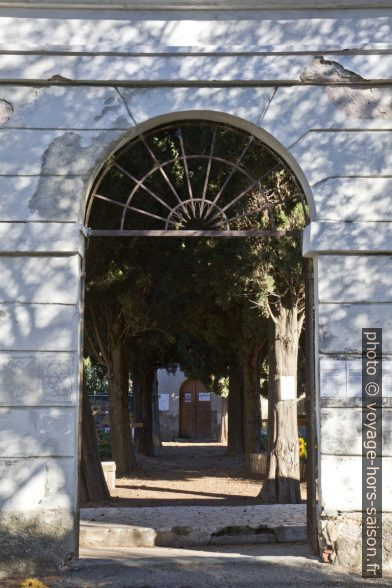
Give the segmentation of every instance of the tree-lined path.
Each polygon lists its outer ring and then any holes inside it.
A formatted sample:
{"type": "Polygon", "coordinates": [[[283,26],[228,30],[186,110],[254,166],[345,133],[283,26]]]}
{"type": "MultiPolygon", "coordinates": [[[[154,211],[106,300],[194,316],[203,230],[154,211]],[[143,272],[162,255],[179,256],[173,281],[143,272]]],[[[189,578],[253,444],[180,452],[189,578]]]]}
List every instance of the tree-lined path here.
{"type": "MultiPolygon", "coordinates": [[[[102,503],[114,506],[130,506],[134,507],[180,505],[244,505],[261,503],[257,497],[262,481],[261,474],[252,473],[246,464],[244,456],[227,457],[227,447],[218,443],[192,443],[164,442],[157,457],[138,456],[140,466],[133,476],[116,479],[116,488],[111,493],[111,499],[102,503]]],[[[306,499],[306,484],[301,484],[302,500],[306,499]]]]}

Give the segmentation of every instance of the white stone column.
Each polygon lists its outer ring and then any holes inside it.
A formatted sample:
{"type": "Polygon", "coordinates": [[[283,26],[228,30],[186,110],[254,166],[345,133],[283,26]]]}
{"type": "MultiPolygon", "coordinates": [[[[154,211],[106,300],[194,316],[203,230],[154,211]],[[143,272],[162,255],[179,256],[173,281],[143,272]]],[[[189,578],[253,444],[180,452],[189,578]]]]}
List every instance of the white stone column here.
{"type": "MultiPolygon", "coordinates": [[[[341,223],[320,229],[321,223],[313,223],[313,227],[307,229],[304,241],[304,253],[315,255],[316,303],[316,327],[318,331],[317,377],[319,425],[319,487],[321,516],[320,529],[322,548],[331,547],[337,554],[339,563],[360,567],[362,554],[362,385],[362,328],[382,327],[383,331],[383,356],[387,367],[392,360],[392,256],[385,251],[381,254],[370,254],[380,235],[379,223],[363,223],[367,227],[351,227],[341,223]],[[335,249],[334,253],[325,254],[327,249],[335,249]]],[[[386,569],[392,562],[388,560],[391,545],[392,515],[392,485],[389,473],[392,467],[392,443],[390,434],[392,419],[391,389],[384,378],[383,396],[387,398],[383,414],[383,563],[386,569]]],[[[383,244],[386,250],[390,245],[385,238],[383,244]]],[[[388,227],[384,226],[380,231],[385,235],[388,227]]]]}
{"type": "Polygon", "coordinates": [[[61,563],[77,550],[77,492],[79,393],[80,325],[80,273],[83,238],[78,225],[55,223],[1,223],[0,228],[0,500],[1,565],[9,573],[15,571],[48,569],[61,563]]]}

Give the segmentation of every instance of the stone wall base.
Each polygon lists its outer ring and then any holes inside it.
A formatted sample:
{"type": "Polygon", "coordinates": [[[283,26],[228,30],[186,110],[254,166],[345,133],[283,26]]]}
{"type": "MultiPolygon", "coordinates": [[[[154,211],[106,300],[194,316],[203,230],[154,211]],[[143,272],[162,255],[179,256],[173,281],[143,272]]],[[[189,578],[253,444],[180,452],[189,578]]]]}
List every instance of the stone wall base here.
{"type": "MultiPolygon", "coordinates": [[[[360,569],[362,565],[362,513],[357,512],[353,513],[336,512],[336,513],[321,514],[320,527],[320,547],[321,553],[331,550],[328,555],[331,562],[344,566],[348,566],[355,569],[360,569]]],[[[392,570],[392,513],[383,513],[383,526],[382,531],[383,553],[383,570],[392,570]]]]}
{"type": "Polygon", "coordinates": [[[74,519],[71,513],[66,509],[58,509],[54,510],[38,510],[21,512],[3,511],[0,517],[0,581],[10,577],[23,575],[28,576],[41,573],[48,573],[58,570],[62,564],[76,555],[77,544],[74,519]]]}

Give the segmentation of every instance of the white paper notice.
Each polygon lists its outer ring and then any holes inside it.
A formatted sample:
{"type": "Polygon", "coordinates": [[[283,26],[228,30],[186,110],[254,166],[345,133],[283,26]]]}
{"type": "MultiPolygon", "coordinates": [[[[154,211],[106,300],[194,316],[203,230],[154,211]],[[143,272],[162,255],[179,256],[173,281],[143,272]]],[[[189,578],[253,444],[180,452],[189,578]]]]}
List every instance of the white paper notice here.
{"type": "Polygon", "coordinates": [[[347,397],[362,397],[362,362],[361,358],[356,360],[351,360],[347,361],[347,397]]]}
{"type": "Polygon", "coordinates": [[[322,397],[328,397],[333,398],[342,397],[346,397],[347,383],[346,364],[346,360],[338,360],[322,359],[320,362],[320,392],[322,397]]]}
{"type": "Polygon", "coordinates": [[[295,376],[280,376],[279,381],[280,384],[279,389],[279,400],[296,400],[296,393],[295,376]]]}
{"type": "Polygon", "coordinates": [[[210,401],[210,393],[204,392],[199,392],[199,401],[210,401]]]}
{"type": "Polygon", "coordinates": [[[162,411],[169,411],[169,394],[167,393],[159,393],[158,396],[158,400],[159,410],[162,411]]]}

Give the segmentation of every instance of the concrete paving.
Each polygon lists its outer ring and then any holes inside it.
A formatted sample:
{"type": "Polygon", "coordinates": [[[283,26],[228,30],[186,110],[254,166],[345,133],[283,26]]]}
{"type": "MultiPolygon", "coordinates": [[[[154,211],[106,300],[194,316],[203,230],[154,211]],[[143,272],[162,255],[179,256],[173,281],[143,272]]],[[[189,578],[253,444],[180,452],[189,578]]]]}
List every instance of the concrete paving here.
{"type": "Polygon", "coordinates": [[[46,583],[51,588],[183,588],[222,587],[305,588],[322,587],[326,588],[376,586],[391,586],[392,578],[388,577],[378,580],[365,580],[357,573],[328,564],[322,564],[311,552],[307,545],[281,544],[272,545],[211,547],[201,550],[161,548],[110,548],[106,547],[82,548],[80,559],[73,562],[65,569],[60,577],[48,579],[46,583]]]}
{"type": "Polygon", "coordinates": [[[82,546],[96,546],[151,547],[155,546],[178,547],[190,547],[229,544],[245,544],[287,542],[306,542],[306,504],[297,505],[253,505],[229,507],[225,506],[211,507],[191,506],[130,508],[126,507],[106,508],[81,508],[80,541],[82,546]]]}

